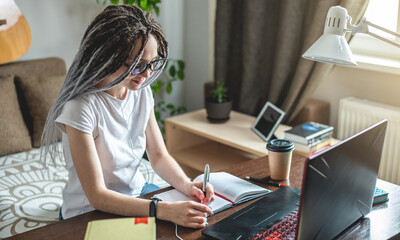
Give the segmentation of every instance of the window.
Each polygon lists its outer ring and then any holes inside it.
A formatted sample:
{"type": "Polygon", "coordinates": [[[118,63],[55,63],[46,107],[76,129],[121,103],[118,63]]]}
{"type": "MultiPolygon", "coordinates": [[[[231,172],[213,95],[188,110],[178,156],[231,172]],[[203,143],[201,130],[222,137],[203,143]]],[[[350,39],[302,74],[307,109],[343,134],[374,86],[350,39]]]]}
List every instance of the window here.
{"type": "MultiPolygon", "coordinates": [[[[400,48],[375,38],[366,34],[359,33],[355,35],[350,43],[351,50],[355,56],[357,62],[364,61],[366,57],[378,59],[379,58],[383,59],[400,61],[400,48]]],[[[368,7],[364,16],[367,20],[372,23],[395,32],[400,32],[399,11],[399,0],[370,0],[368,7]]],[[[396,39],[393,35],[388,34],[376,29],[370,27],[369,30],[384,37],[400,43],[400,39],[396,39]]]]}

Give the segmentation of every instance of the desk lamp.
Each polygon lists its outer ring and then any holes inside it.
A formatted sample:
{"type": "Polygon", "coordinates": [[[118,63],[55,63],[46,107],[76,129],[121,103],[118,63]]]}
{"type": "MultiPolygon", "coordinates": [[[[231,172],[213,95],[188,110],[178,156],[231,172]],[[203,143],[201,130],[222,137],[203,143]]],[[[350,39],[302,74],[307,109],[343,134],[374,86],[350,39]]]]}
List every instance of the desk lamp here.
{"type": "Polygon", "coordinates": [[[351,32],[353,36],[357,33],[361,33],[368,34],[372,36],[395,46],[400,47],[400,44],[369,31],[369,26],[393,35],[400,38],[400,34],[381,27],[369,22],[364,17],[358,25],[352,25],[351,22],[352,18],[348,14],[347,9],[340,6],[334,6],[329,9],[325,23],[324,33],[301,57],[314,61],[337,64],[342,65],[353,66],[357,65],[349,46],[344,36],[345,32],[351,32]],[[350,29],[347,29],[347,20],[349,20],[350,29]]]}

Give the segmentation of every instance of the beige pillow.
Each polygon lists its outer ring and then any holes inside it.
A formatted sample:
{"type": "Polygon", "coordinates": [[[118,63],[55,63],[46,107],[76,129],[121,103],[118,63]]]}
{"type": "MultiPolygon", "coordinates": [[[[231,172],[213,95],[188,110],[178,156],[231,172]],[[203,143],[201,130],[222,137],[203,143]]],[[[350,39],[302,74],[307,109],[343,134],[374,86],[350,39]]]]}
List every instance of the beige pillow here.
{"type": "Polygon", "coordinates": [[[12,153],[28,150],[32,148],[31,141],[28,129],[24,121],[20,108],[18,100],[13,75],[7,76],[0,76],[0,156],[12,153]]]}
{"type": "Polygon", "coordinates": [[[41,143],[41,137],[44,127],[45,122],[49,111],[56,99],[65,77],[63,74],[59,76],[30,76],[29,78],[17,79],[17,81],[21,88],[23,92],[28,108],[33,120],[33,128],[32,145],[35,147],[40,147],[41,143]]]}

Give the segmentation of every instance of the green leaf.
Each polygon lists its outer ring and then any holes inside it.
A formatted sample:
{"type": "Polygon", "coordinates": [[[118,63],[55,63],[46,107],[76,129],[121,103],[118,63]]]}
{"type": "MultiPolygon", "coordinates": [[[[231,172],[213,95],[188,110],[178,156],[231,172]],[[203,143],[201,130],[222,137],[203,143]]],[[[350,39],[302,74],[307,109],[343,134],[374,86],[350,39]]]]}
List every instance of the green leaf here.
{"type": "Polygon", "coordinates": [[[170,76],[174,77],[176,73],[176,69],[175,66],[172,65],[169,69],[169,72],[170,76]]]}
{"type": "Polygon", "coordinates": [[[177,73],[178,79],[182,81],[184,80],[184,72],[181,70],[180,69],[177,73]]]}
{"type": "Polygon", "coordinates": [[[156,85],[155,85],[151,87],[153,92],[153,93],[158,94],[160,92],[160,88],[156,85]]]}
{"type": "Polygon", "coordinates": [[[153,93],[158,94],[160,91],[163,85],[163,84],[164,83],[159,80],[158,80],[152,85],[151,86],[153,93]]]}
{"type": "Polygon", "coordinates": [[[168,109],[173,110],[175,108],[173,104],[167,104],[166,107],[168,109]]]}
{"type": "Polygon", "coordinates": [[[179,108],[177,109],[178,113],[182,113],[187,111],[186,107],[182,106],[181,107],[177,107],[179,108]]]}
{"type": "Polygon", "coordinates": [[[171,94],[172,90],[172,84],[170,83],[168,83],[167,87],[166,85],[166,90],[168,94],[171,94]]]}
{"type": "Polygon", "coordinates": [[[154,9],[157,17],[158,15],[159,17],[160,11],[158,6],[154,6],[154,9]]]}
{"type": "Polygon", "coordinates": [[[170,112],[170,116],[172,116],[176,115],[176,111],[174,110],[170,112]]]}
{"type": "Polygon", "coordinates": [[[110,0],[111,3],[115,5],[118,5],[119,1],[120,0],[110,0]]]}
{"type": "Polygon", "coordinates": [[[177,60],[177,61],[179,68],[179,69],[183,70],[185,68],[185,64],[183,60],[177,60]]]}
{"type": "Polygon", "coordinates": [[[161,106],[165,104],[165,102],[166,101],[162,100],[158,102],[158,106],[161,106]]]}

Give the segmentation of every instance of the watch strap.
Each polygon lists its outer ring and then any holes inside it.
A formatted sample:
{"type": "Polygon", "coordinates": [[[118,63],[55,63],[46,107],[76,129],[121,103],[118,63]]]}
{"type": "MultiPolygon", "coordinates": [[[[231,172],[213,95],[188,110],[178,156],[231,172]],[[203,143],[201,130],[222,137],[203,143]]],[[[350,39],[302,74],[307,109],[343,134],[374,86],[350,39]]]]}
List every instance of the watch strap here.
{"type": "Polygon", "coordinates": [[[152,198],[150,203],[149,212],[149,217],[156,217],[157,209],[157,205],[158,201],[161,201],[161,199],[157,198],[152,198]]]}

